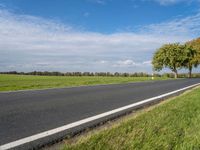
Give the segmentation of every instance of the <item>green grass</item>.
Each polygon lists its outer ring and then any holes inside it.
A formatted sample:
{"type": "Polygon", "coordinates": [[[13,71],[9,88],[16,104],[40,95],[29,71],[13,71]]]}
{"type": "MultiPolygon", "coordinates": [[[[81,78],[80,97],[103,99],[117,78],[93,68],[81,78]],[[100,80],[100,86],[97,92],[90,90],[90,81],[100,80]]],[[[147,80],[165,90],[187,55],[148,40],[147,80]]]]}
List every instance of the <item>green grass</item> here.
{"type": "Polygon", "coordinates": [[[118,124],[103,130],[104,131],[97,131],[97,133],[81,138],[77,142],[65,145],[63,150],[81,150],[79,149],[88,150],[128,150],[132,149],[137,150],[169,150],[173,149],[182,150],[200,150],[200,88],[199,88],[184,94],[175,98],[157,105],[152,108],[148,110],[144,110],[137,115],[131,116],[127,119],[118,124]]]}
{"type": "MultiPolygon", "coordinates": [[[[9,91],[16,90],[35,89],[54,88],[58,87],[75,86],[88,85],[107,84],[120,83],[124,83],[140,81],[144,81],[151,80],[151,77],[98,77],[94,76],[94,77],[85,76],[81,77],[59,76],[41,76],[21,75],[0,75],[0,91],[9,91]]],[[[168,78],[156,78],[156,80],[159,80],[166,79],[168,78]]]]}

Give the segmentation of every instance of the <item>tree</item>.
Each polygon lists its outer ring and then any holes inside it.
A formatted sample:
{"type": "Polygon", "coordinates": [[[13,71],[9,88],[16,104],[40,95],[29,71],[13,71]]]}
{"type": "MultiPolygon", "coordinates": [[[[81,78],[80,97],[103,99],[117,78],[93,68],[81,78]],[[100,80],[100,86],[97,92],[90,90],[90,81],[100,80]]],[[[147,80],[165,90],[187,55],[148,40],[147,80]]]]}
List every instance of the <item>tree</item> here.
{"type": "Polygon", "coordinates": [[[186,64],[185,62],[184,66],[189,69],[189,75],[187,76],[191,77],[193,67],[197,67],[200,63],[200,38],[196,38],[198,39],[195,39],[186,43],[186,55],[188,58],[186,60],[186,64]]]}
{"type": "Polygon", "coordinates": [[[184,67],[189,69],[188,76],[190,79],[192,75],[192,71],[193,67],[197,67],[199,64],[199,60],[197,58],[197,50],[193,48],[193,46],[189,44],[185,44],[184,47],[184,54],[185,56],[183,64],[184,67]]]}
{"type": "Polygon", "coordinates": [[[193,40],[186,43],[187,44],[193,46],[193,48],[200,52],[200,37],[198,38],[193,40]]]}
{"type": "Polygon", "coordinates": [[[178,76],[178,68],[179,70],[182,66],[184,59],[183,53],[184,51],[184,47],[178,43],[174,43],[172,44],[166,44],[161,47],[158,49],[157,50],[154,55],[153,58],[152,65],[153,63],[153,68],[155,71],[159,71],[163,69],[165,67],[169,68],[174,74],[174,77],[177,78],[178,76]]]}

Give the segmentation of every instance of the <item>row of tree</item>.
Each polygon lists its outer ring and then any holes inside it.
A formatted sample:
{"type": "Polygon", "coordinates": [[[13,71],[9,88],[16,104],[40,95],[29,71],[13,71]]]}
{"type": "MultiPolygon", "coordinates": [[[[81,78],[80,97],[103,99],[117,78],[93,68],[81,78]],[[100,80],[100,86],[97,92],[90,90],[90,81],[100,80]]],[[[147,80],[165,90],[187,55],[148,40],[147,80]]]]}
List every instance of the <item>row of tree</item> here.
{"type": "MultiPolygon", "coordinates": [[[[153,75],[142,72],[130,73],[121,73],[117,72],[113,73],[107,72],[94,72],[96,73],[90,72],[68,72],[64,73],[60,72],[50,72],[46,71],[42,72],[41,71],[25,72],[10,71],[8,72],[0,72],[0,74],[6,74],[23,75],[29,75],[46,76],[94,76],[111,77],[150,77],[153,75]]],[[[174,76],[174,74],[172,73],[165,73],[161,74],[157,73],[158,74],[154,74],[154,77],[162,77],[173,78],[174,76]]],[[[185,73],[180,73],[179,76],[181,78],[186,78],[188,75],[185,73]]],[[[194,73],[193,72],[192,77],[200,77],[200,73],[194,73]]]]}
{"type": "MultiPolygon", "coordinates": [[[[60,72],[51,72],[45,71],[43,72],[39,71],[27,72],[23,72],[12,71],[8,72],[0,72],[0,74],[8,74],[25,75],[31,75],[48,76],[102,76],[119,77],[149,77],[152,75],[143,72],[129,73],[121,73],[117,72],[113,73],[109,72],[68,72],[64,73],[60,72]]],[[[158,74],[156,74],[156,76],[161,76],[158,74]]]]}
{"type": "Polygon", "coordinates": [[[177,78],[178,76],[178,70],[184,68],[188,69],[189,70],[188,75],[188,77],[192,77],[192,69],[200,64],[200,38],[198,38],[191,41],[187,42],[183,44],[178,43],[166,44],[165,44],[156,51],[153,57],[153,58],[152,62],[154,71],[159,71],[163,69],[164,68],[168,68],[174,73],[174,77],[177,78]]]}

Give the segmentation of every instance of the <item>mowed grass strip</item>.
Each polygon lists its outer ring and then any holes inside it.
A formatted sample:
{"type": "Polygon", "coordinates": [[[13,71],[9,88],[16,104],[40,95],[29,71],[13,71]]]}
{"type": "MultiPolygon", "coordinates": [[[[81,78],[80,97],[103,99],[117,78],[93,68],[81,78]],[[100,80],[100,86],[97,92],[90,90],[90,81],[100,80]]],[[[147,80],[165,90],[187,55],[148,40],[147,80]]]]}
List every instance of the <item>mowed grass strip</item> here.
{"type": "MultiPolygon", "coordinates": [[[[37,89],[52,88],[67,87],[74,86],[91,85],[104,84],[123,83],[133,82],[140,81],[144,81],[151,80],[151,77],[109,77],[89,76],[41,76],[21,75],[2,75],[4,74],[0,75],[0,91],[9,91],[18,90],[37,89]]],[[[159,78],[159,77],[154,80],[159,80],[168,79],[166,78],[159,78]]]]}
{"type": "Polygon", "coordinates": [[[102,131],[98,131],[94,134],[84,137],[80,138],[76,143],[66,144],[62,150],[114,150],[154,150],[169,150],[173,149],[182,150],[200,150],[200,88],[192,90],[192,92],[188,92],[182,95],[159,104],[150,109],[144,110],[138,114],[129,117],[120,123],[116,124],[109,128],[102,131]]]}

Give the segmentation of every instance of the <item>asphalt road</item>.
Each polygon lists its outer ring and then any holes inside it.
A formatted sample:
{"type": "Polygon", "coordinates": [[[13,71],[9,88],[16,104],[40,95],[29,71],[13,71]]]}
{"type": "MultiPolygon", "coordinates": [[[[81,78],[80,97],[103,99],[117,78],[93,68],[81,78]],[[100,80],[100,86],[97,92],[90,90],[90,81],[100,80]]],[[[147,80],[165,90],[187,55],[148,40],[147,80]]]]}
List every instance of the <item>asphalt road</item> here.
{"type": "Polygon", "coordinates": [[[149,98],[153,97],[198,83],[200,83],[200,79],[181,79],[179,80],[172,80],[143,82],[124,84],[103,85],[97,86],[93,86],[77,87],[69,88],[51,89],[45,90],[25,91],[2,93],[0,91],[0,146],[10,142],[48,130],[61,126],[89,117],[124,106],[130,104],[149,98]]]}

